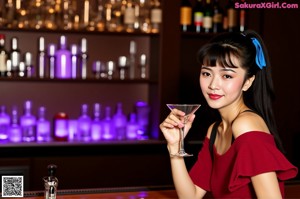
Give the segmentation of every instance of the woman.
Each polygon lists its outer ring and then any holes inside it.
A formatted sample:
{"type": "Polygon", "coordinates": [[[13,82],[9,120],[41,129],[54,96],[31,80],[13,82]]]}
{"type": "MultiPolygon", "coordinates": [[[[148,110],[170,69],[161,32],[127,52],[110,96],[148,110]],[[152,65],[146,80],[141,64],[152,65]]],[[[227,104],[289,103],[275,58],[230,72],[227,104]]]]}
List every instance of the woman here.
{"type": "MultiPolygon", "coordinates": [[[[269,59],[261,38],[255,31],[247,31],[243,33],[228,33],[220,34],[209,43],[200,49],[198,56],[198,60],[201,65],[200,78],[200,87],[208,105],[219,112],[221,121],[217,121],[209,127],[201,150],[198,155],[198,160],[189,172],[187,171],[183,157],[170,156],[171,166],[174,183],[178,196],[183,199],[203,198],[207,192],[211,192],[214,198],[248,198],[277,199],[284,198],[284,180],[296,177],[298,170],[284,156],[277,131],[272,109],[272,100],[274,96],[271,76],[269,59]]],[[[175,108],[159,126],[167,141],[167,146],[170,154],[177,154],[179,142],[179,130],[183,125],[183,119],[184,113],[175,108]]],[[[185,130],[185,136],[191,126],[195,117],[194,114],[189,117],[185,130]]]]}

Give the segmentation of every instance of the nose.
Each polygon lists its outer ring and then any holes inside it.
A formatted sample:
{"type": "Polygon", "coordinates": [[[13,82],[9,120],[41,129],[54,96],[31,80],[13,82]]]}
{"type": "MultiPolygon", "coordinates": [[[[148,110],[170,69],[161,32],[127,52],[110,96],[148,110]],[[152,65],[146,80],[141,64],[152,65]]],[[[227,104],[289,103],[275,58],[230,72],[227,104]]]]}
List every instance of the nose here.
{"type": "Polygon", "coordinates": [[[218,77],[212,77],[208,88],[212,90],[216,90],[219,89],[219,83],[217,82],[219,82],[217,78],[218,77]]]}

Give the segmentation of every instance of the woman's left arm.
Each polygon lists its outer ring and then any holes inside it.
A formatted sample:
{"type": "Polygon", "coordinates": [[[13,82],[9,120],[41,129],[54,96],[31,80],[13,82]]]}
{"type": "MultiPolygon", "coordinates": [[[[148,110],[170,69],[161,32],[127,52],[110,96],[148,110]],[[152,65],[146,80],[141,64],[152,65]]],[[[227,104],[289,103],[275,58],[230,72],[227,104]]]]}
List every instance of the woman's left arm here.
{"type": "Polygon", "coordinates": [[[265,173],[259,174],[258,175],[251,177],[251,179],[257,198],[258,199],[282,199],[282,197],[278,181],[277,176],[275,172],[269,172],[265,173]]]}

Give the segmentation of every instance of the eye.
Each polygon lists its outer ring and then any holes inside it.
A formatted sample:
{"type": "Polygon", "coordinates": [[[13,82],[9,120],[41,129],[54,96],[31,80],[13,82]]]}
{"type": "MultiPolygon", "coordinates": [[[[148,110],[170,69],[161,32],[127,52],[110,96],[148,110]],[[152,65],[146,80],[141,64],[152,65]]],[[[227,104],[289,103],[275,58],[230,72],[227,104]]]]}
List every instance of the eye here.
{"type": "Polygon", "coordinates": [[[206,72],[202,72],[201,74],[202,76],[206,76],[206,77],[210,76],[210,73],[206,72]]]}
{"type": "Polygon", "coordinates": [[[224,75],[223,77],[226,79],[232,79],[232,76],[230,75],[224,75]]]}

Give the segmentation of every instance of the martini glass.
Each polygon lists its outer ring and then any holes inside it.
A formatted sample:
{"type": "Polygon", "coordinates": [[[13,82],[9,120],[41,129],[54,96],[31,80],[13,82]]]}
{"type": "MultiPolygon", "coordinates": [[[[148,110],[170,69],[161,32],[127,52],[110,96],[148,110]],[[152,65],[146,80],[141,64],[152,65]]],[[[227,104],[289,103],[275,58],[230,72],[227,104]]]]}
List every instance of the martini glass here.
{"type": "Polygon", "coordinates": [[[193,156],[193,154],[189,154],[185,152],[184,145],[184,135],[185,125],[188,120],[189,116],[192,114],[194,114],[201,105],[199,104],[167,104],[167,105],[170,110],[177,109],[185,113],[183,124],[184,125],[181,129],[180,127],[180,134],[179,149],[178,153],[174,154],[171,155],[173,156],[186,157],[193,156]]]}

